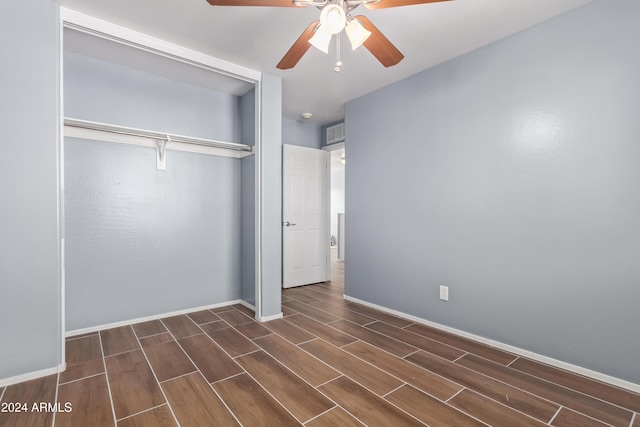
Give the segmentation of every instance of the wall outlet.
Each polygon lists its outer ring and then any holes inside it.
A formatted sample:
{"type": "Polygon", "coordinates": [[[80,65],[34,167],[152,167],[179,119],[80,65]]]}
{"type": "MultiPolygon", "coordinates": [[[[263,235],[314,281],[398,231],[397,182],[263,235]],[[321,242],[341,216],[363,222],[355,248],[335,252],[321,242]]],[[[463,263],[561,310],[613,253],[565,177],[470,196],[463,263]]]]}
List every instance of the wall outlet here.
{"type": "Polygon", "coordinates": [[[449,290],[448,286],[440,286],[440,299],[444,301],[448,301],[449,299],[449,290]]]}

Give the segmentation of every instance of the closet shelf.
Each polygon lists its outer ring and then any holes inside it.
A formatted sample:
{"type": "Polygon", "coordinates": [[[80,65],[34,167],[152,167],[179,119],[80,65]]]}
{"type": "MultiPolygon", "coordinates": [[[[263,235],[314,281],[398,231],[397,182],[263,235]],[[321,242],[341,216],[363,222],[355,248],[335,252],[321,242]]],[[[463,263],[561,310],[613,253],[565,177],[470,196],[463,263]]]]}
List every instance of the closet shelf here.
{"type": "Polygon", "coordinates": [[[73,118],[65,117],[64,122],[65,127],[77,128],[103,132],[106,132],[134,137],[150,139],[156,141],[166,141],[172,143],[176,143],[189,144],[222,149],[244,152],[248,154],[252,152],[252,147],[248,145],[223,141],[213,140],[161,132],[140,129],[121,126],[73,118]]]}

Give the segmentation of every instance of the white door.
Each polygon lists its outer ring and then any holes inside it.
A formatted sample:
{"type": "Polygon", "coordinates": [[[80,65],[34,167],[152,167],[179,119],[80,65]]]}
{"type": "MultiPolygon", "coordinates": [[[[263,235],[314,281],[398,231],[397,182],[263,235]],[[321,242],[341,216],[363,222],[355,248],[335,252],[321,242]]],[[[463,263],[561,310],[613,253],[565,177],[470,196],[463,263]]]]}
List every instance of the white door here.
{"type": "Polygon", "coordinates": [[[283,144],[283,287],[287,288],[297,286],[327,281],[328,277],[329,242],[328,237],[328,195],[327,191],[328,171],[328,153],[322,150],[283,144]]]}

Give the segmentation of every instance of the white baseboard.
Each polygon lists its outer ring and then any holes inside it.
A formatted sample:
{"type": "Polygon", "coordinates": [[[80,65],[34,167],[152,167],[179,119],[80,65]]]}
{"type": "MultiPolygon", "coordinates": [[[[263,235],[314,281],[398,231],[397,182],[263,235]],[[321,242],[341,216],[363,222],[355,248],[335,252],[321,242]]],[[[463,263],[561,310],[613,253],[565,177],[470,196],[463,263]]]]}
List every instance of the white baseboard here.
{"type": "Polygon", "coordinates": [[[542,355],[497,341],[463,331],[440,324],[415,316],[381,306],[349,296],[344,295],[345,300],[350,301],[370,307],[405,319],[441,330],[466,338],[521,356],[562,369],[594,379],[602,382],[638,393],[640,393],[640,385],[595,371],[542,355]]]}
{"type": "Polygon", "coordinates": [[[260,317],[256,319],[260,322],[267,322],[273,320],[282,319],[283,317],[283,313],[281,312],[273,316],[260,317]]]}
{"type": "MultiPolygon", "coordinates": [[[[69,331],[64,334],[66,338],[113,328],[148,321],[210,309],[222,307],[239,303],[255,311],[255,307],[242,300],[235,300],[226,302],[204,306],[182,310],[156,315],[122,321],[69,331]]],[[[66,361],[55,367],[41,370],[3,379],[0,379],[0,387],[2,387],[59,373],[66,370],[66,361]]],[[[276,315],[258,319],[261,322],[282,318],[284,314],[280,313],[276,315]]]]}
{"type": "MultiPolygon", "coordinates": [[[[262,317],[255,316],[256,320],[260,322],[267,322],[271,320],[274,320],[283,318],[283,314],[281,311],[280,313],[272,316],[262,317]]],[[[240,301],[240,304],[256,312],[256,310],[255,306],[245,301],[240,301]]]]}
{"type": "Polygon", "coordinates": [[[256,310],[255,306],[241,299],[240,304],[254,311],[255,312],[256,310]]]}
{"type": "Polygon", "coordinates": [[[242,303],[241,299],[232,301],[215,304],[182,310],[161,314],[140,318],[117,322],[91,327],[79,329],[71,331],[67,331],[65,335],[67,338],[88,333],[91,333],[107,329],[139,323],[168,317],[191,313],[204,310],[217,308],[235,304],[242,303]]]}
{"type": "Polygon", "coordinates": [[[51,375],[57,374],[66,370],[66,363],[62,363],[55,367],[49,368],[15,376],[3,379],[0,379],[0,387],[10,386],[11,385],[40,378],[51,375]]]}

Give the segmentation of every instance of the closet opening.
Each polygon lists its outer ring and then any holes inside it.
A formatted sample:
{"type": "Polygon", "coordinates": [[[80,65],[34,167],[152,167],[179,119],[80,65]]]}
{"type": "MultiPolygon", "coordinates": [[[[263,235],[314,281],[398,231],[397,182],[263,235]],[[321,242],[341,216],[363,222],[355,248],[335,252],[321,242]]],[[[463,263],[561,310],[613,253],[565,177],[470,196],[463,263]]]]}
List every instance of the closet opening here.
{"type": "Polygon", "coordinates": [[[255,158],[260,146],[259,123],[260,74],[224,63],[185,48],[153,40],[122,30],[115,36],[104,29],[110,26],[96,20],[86,27],[74,19],[63,21],[62,78],[63,103],[60,192],[63,263],[63,324],[66,336],[239,302],[252,309],[260,320],[259,213],[260,164],[255,158]]]}

